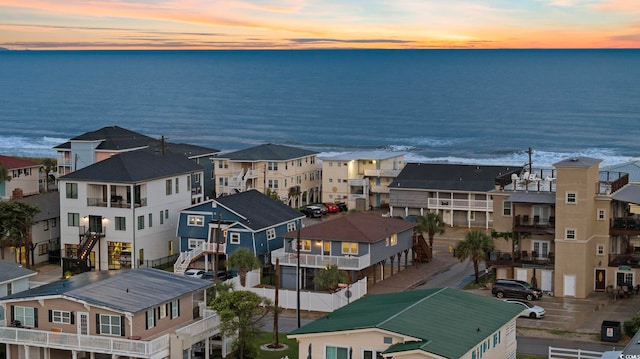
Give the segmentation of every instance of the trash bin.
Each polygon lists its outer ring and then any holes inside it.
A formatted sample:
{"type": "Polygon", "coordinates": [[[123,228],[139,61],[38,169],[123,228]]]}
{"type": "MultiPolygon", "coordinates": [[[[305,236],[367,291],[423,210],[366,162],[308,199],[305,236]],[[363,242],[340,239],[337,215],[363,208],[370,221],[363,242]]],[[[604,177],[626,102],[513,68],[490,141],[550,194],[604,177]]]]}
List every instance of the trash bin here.
{"type": "Polygon", "coordinates": [[[612,342],[618,342],[621,337],[621,323],[618,321],[603,321],[601,328],[601,341],[612,342]]]}

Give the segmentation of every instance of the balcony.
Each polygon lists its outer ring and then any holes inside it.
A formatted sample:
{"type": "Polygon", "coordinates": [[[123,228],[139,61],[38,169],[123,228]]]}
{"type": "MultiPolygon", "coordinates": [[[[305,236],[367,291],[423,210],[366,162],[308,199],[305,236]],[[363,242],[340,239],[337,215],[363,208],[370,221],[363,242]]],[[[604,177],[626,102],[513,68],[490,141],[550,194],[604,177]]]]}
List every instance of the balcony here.
{"type": "Polygon", "coordinates": [[[528,253],[527,251],[523,251],[515,254],[515,256],[512,252],[496,251],[488,252],[487,259],[487,268],[494,265],[503,266],[523,267],[532,266],[548,268],[553,268],[555,259],[553,253],[550,252],[545,254],[528,253]]]}
{"type": "Polygon", "coordinates": [[[370,191],[373,193],[389,194],[390,192],[390,190],[388,186],[373,185],[375,186],[371,186],[370,191]]]}
{"type": "Polygon", "coordinates": [[[493,211],[493,201],[483,200],[452,199],[438,198],[428,198],[428,209],[464,210],[479,211],[493,211]]]}
{"type": "Polygon", "coordinates": [[[387,177],[394,178],[398,176],[401,171],[402,170],[386,169],[365,169],[363,174],[367,177],[387,177]]]}
{"type": "MultiPolygon", "coordinates": [[[[315,268],[325,268],[331,265],[337,265],[340,270],[360,270],[371,266],[371,260],[369,254],[362,256],[341,256],[315,255],[300,252],[300,267],[315,268]]],[[[280,265],[297,266],[298,261],[296,253],[286,252],[282,248],[272,252],[272,263],[276,264],[276,259],[280,259],[280,265]]]]}
{"type": "Polygon", "coordinates": [[[555,216],[550,216],[547,218],[540,218],[537,216],[530,217],[526,215],[518,215],[514,217],[513,226],[513,232],[521,232],[535,234],[555,234],[555,216]]]}
{"type": "Polygon", "coordinates": [[[630,269],[633,268],[640,268],[640,253],[636,252],[625,254],[609,254],[609,260],[608,267],[626,267],[630,269]]]}
{"type": "Polygon", "coordinates": [[[610,220],[610,225],[609,234],[613,236],[619,235],[621,236],[625,235],[630,236],[635,236],[640,235],[640,217],[636,215],[622,218],[614,218],[610,220]]]}
{"type": "MultiPolygon", "coordinates": [[[[4,343],[65,350],[69,351],[73,350],[107,354],[119,356],[142,358],[167,358],[170,354],[170,333],[151,340],[138,340],[96,335],[84,335],[10,327],[0,327],[0,342],[4,343]]],[[[219,333],[219,316],[211,315],[205,318],[198,320],[176,330],[176,334],[182,335],[192,343],[197,342],[193,339],[205,338],[219,333]]]]}
{"type": "Polygon", "coordinates": [[[348,185],[354,187],[368,187],[369,185],[369,180],[367,179],[349,179],[348,181],[348,185]]]}

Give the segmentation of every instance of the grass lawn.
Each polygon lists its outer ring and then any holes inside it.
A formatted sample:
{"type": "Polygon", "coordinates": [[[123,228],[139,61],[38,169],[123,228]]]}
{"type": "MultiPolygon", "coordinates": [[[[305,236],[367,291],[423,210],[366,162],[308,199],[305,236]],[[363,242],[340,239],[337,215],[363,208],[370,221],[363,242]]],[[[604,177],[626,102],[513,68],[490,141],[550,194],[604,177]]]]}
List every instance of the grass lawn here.
{"type": "MultiPolygon", "coordinates": [[[[279,359],[283,357],[287,356],[291,359],[298,357],[298,344],[295,340],[286,338],[286,334],[279,333],[278,337],[279,339],[279,343],[287,345],[288,348],[285,350],[273,351],[268,351],[260,350],[259,358],[264,359],[279,359]]],[[[273,332],[263,332],[257,339],[260,345],[273,343],[273,332]]]]}

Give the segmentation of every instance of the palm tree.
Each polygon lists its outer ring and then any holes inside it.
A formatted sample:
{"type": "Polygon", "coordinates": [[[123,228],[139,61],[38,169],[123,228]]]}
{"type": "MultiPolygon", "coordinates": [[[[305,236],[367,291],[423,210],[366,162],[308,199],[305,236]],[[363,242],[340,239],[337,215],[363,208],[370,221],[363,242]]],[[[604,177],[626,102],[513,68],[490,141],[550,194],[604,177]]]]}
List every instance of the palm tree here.
{"type": "Polygon", "coordinates": [[[428,232],[429,245],[432,249],[433,245],[434,236],[436,233],[441,234],[445,233],[445,224],[443,219],[439,212],[430,212],[425,216],[418,216],[418,224],[417,230],[421,232],[428,232]]]}
{"type": "Polygon", "coordinates": [[[464,240],[458,243],[455,250],[455,255],[461,262],[470,258],[474,265],[475,283],[479,284],[479,262],[486,259],[487,253],[494,248],[493,238],[484,232],[476,229],[477,230],[470,230],[466,235],[464,240]]]}
{"type": "Polygon", "coordinates": [[[246,276],[247,272],[252,270],[260,266],[260,262],[252,252],[248,248],[242,247],[234,252],[230,255],[227,261],[227,268],[237,268],[239,274],[241,285],[245,287],[246,280],[246,276]]]}
{"type": "Polygon", "coordinates": [[[42,162],[43,167],[45,174],[45,191],[48,192],[49,190],[49,173],[54,170],[57,166],[56,162],[54,159],[50,158],[45,158],[42,162]]]}
{"type": "Polygon", "coordinates": [[[347,274],[339,269],[337,265],[334,264],[327,267],[316,272],[316,275],[313,280],[314,283],[318,288],[325,289],[332,291],[336,289],[340,283],[345,283],[348,279],[347,274]]]}

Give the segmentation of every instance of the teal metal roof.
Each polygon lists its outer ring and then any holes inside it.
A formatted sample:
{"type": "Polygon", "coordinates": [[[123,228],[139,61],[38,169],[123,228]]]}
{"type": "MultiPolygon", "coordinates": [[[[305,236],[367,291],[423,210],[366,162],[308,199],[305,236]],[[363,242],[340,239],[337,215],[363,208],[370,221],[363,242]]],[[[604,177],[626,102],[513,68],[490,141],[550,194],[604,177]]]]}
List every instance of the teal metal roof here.
{"type": "Polygon", "coordinates": [[[521,308],[502,301],[452,288],[441,288],[375,295],[369,295],[289,333],[291,336],[377,328],[406,336],[419,338],[419,341],[397,344],[388,348],[387,352],[401,352],[411,350],[420,350],[449,358],[458,358],[474,348],[482,341],[521,313],[521,308]]]}

